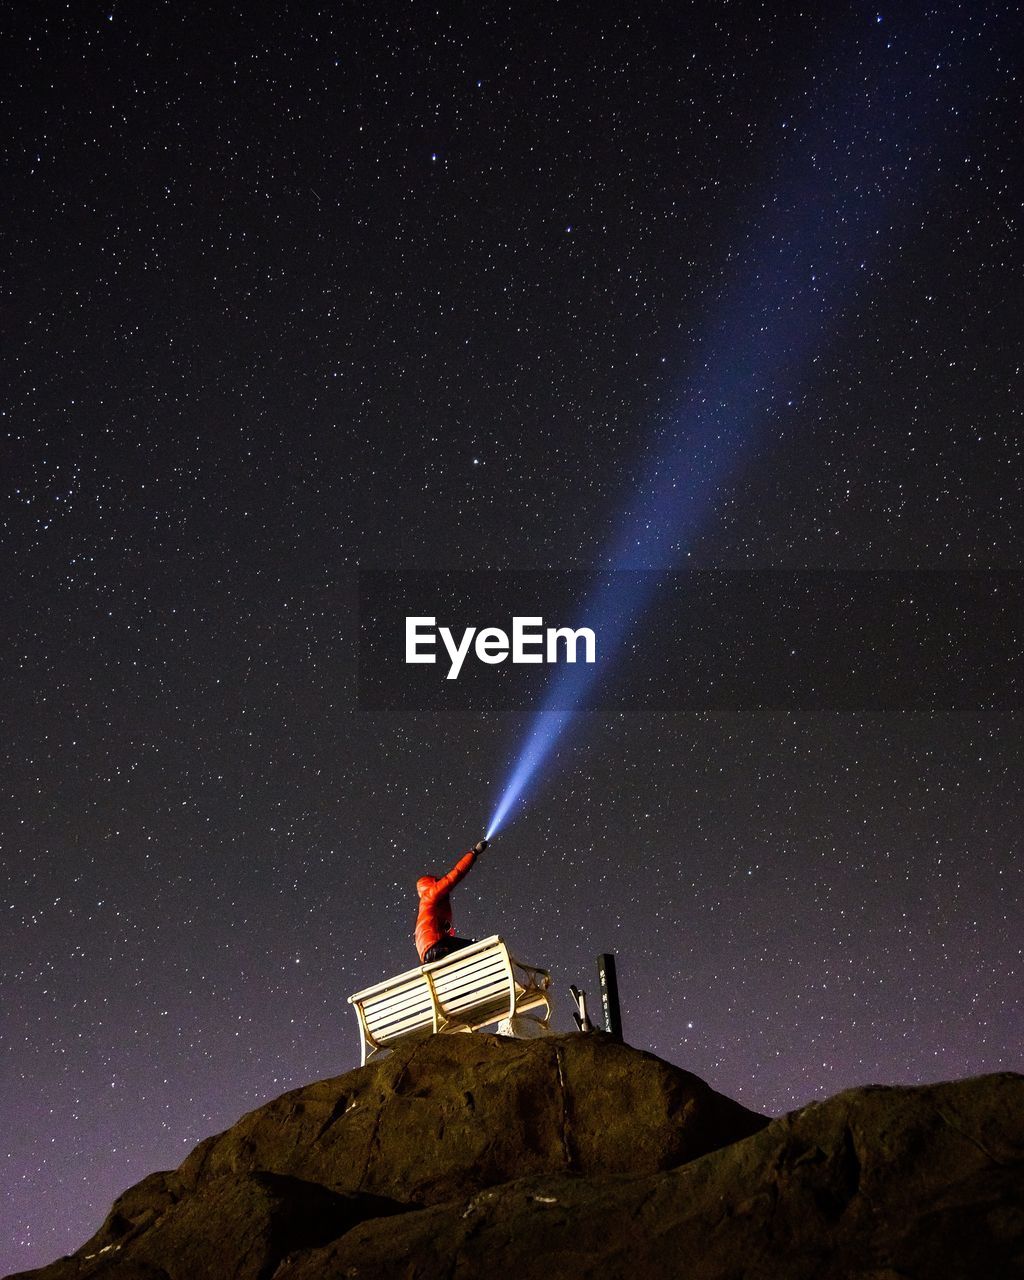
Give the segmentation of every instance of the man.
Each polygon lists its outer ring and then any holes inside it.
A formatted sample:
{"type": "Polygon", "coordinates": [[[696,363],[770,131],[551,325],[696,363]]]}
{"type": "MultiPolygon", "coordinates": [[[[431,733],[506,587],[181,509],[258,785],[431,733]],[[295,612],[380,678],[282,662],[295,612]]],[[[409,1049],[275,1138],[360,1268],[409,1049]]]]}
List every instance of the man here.
{"type": "Polygon", "coordinates": [[[429,963],[441,959],[455,951],[472,944],[473,940],[454,937],[450,896],[451,891],[467,874],[480,854],[488,848],[488,840],[481,840],[457,862],[454,868],[440,879],[426,874],[417,881],[419,905],[415,931],[416,947],[422,963],[429,963]]]}

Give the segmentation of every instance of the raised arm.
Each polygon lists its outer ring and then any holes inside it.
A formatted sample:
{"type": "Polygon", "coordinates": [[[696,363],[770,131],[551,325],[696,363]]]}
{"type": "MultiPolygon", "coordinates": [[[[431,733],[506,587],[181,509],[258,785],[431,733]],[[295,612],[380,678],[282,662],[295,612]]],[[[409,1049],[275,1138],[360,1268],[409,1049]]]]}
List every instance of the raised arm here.
{"type": "Polygon", "coordinates": [[[449,893],[465,876],[471,868],[479,854],[483,853],[488,847],[489,842],[485,840],[480,840],[475,847],[463,855],[452,870],[435,882],[432,896],[438,896],[449,893]]]}
{"type": "Polygon", "coordinates": [[[448,893],[466,876],[473,865],[477,857],[476,849],[471,849],[461,857],[452,870],[436,881],[433,891],[434,896],[440,896],[448,893]]]}

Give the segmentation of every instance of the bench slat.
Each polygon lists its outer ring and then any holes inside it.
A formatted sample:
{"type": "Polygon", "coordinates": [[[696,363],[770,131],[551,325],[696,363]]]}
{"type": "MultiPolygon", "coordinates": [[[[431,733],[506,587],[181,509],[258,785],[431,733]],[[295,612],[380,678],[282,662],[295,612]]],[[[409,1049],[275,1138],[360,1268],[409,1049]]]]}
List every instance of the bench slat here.
{"type": "MultiPolygon", "coordinates": [[[[472,1011],[493,1005],[509,1008],[512,1001],[508,983],[491,985],[467,994],[455,1001],[446,1001],[440,1005],[440,1015],[443,1021],[467,1011],[472,1011]]],[[[368,1029],[374,1038],[380,1040],[393,1036],[397,1029],[406,1029],[417,1026],[430,1026],[433,1022],[433,1006],[427,1005],[405,1010],[382,1017],[367,1018],[368,1029]]]]}
{"type": "Polygon", "coordinates": [[[439,992],[461,987],[478,980],[483,980],[496,973],[507,973],[507,967],[500,956],[495,956],[485,963],[480,963],[455,969],[450,972],[430,974],[430,978],[435,990],[439,992]]]}
{"type": "MultiPolygon", "coordinates": [[[[498,979],[466,990],[455,997],[438,1002],[442,1017],[486,1004],[503,1001],[507,1006],[513,996],[508,981],[499,975],[498,979]]],[[[381,1034],[386,1034],[396,1025],[419,1021],[428,1026],[433,1020],[433,1004],[427,1001],[418,1005],[395,1010],[373,1011],[373,1016],[367,1016],[367,1022],[376,1039],[381,1034]]]]}
{"type": "MultiPolygon", "coordinates": [[[[381,1016],[389,1016],[404,1009],[424,1006],[431,1008],[431,1002],[425,978],[421,977],[419,985],[414,989],[398,993],[394,996],[378,996],[360,1003],[366,1017],[370,1020],[376,1020],[381,1016]]],[[[437,985],[437,995],[442,1004],[466,991],[472,991],[496,981],[508,982],[507,971],[503,964],[499,963],[487,967],[464,972],[442,986],[437,985]]]]}
{"type": "Polygon", "coordinates": [[[385,1029],[371,1029],[372,1036],[379,1044],[387,1044],[392,1042],[416,1031],[432,1028],[433,1022],[432,1017],[427,1019],[413,1018],[392,1025],[385,1029]]]}
{"type": "MultiPolygon", "coordinates": [[[[472,965],[453,966],[449,972],[429,972],[430,980],[436,990],[446,990],[450,987],[470,983],[478,977],[482,977],[493,972],[506,972],[503,956],[499,953],[491,956],[477,958],[472,965]]],[[[425,986],[427,974],[420,977],[420,984],[425,986]]],[[[388,998],[379,996],[374,999],[388,998]]]]}
{"type": "MultiPolygon", "coordinates": [[[[461,1020],[455,1018],[449,1019],[459,1025],[468,1025],[474,1030],[483,1027],[519,1012],[524,1012],[548,1003],[539,993],[525,1002],[516,1002],[515,1008],[510,1010],[508,998],[498,998],[480,1006],[470,1006],[473,1014],[472,1018],[461,1020]]],[[[389,1029],[387,1033],[370,1032],[381,1046],[391,1045],[404,1036],[426,1028],[432,1024],[432,1019],[422,1021],[410,1020],[408,1024],[400,1024],[389,1029]]]]}
{"type": "Polygon", "coordinates": [[[447,1012],[470,1008],[477,1004],[482,1004],[490,1000],[502,998],[507,1002],[514,997],[514,991],[507,981],[491,983],[484,987],[465,993],[455,998],[441,1002],[442,1009],[447,1012]]]}
{"type": "Polygon", "coordinates": [[[497,950],[463,959],[461,953],[455,952],[450,959],[450,964],[443,969],[429,970],[432,980],[436,983],[446,981],[455,976],[483,968],[494,967],[505,963],[503,950],[497,950]]]}
{"type": "Polygon", "coordinates": [[[392,996],[378,996],[366,1001],[357,1002],[364,1010],[397,1008],[414,1003],[425,998],[429,1004],[430,995],[429,987],[425,979],[421,977],[420,981],[415,988],[404,990],[392,996]]]}
{"type": "MultiPolygon", "coordinates": [[[[421,977],[424,970],[430,971],[437,966],[447,964],[451,957],[447,957],[442,960],[433,962],[429,965],[408,971],[355,993],[347,999],[351,1004],[379,993],[390,991],[407,979],[411,981],[421,977]]],[[[491,949],[505,948],[504,940],[498,935],[494,935],[458,952],[459,959],[468,958],[491,949]]]]}
{"type": "Polygon", "coordinates": [[[500,963],[481,968],[475,968],[447,978],[443,981],[434,978],[433,984],[439,1000],[493,980],[508,980],[508,972],[505,965],[500,963]]]}
{"type": "MultiPolygon", "coordinates": [[[[450,991],[438,992],[438,1001],[443,1011],[460,1010],[493,998],[502,997],[508,999],[512,991],[506,971],[498,970],[489,974],[485,980],[462,984],[450,991]]],[[[413,996],[394,1002],[380,1001],[368,1006],[363,1005],[363,1012],[372,1032],[396,1021],[402,1021],[409,1017],[422,1016],[426,1022],[432,1021],[433,1005],[428,991],[425,986],[413,996]]],[[[515,983],[515,992],[520,995],[525,989],[521,983],[515,983]]]]}
{"type": "Polygon", "coordinates": [[[361,1006],[366,1014],[381,1012],[395,1011],[423,1004],[429,1006],[431,1002],[430,991],[425,979],[421,979],[420,983],[414,991],[403,993],[393,998],[377,997],[370,1001],[360,1002],[361,1006]]]}
{"type": "Polygon", "coordinates": [[[433,1006],[430,1002],[418,1006],[375,1017],[367,1017],[366,1021],[369,1028],[374,1035],[385,1032],[394,1025],[411,1021],[418,1021],[428,1026],[433,1020],[433,1006]]]}

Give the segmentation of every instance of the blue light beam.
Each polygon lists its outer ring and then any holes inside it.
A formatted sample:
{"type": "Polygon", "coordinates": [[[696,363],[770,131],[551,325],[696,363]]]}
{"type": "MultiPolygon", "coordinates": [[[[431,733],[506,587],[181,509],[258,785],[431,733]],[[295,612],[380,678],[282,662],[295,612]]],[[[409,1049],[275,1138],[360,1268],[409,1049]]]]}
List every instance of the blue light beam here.
{"type": "MultiPolygon", "coordinates": [[[[869,269],[914,209],[940,164],[936,136],[950,140],[964,115],[945,99],[944,88],[968,81],[964,32],[955,28],[955,14],[945,25],[941,11],[894,38],[874,26],[866,36],[859,32],[846,74],[819,67],[797,121],[784,117],[778,128],[787,147],[777,175],[729,254],[730,270],[677,397],[678,408],[651,441],[638,481],[616,524],[601,566],[613,570],[665,571],[679,566],[718,503],[719,496],[780,412],[785,412],[835,326],[868,289],[869,269]],[[958,50],[960,66],[945,55],[946,46],[958,50]]],[[[553,675],[488,825],[488,838],[507,824],[597,683],[598,667],[566,664],[553,675]]],[[[618,653],[656,595],[657,573],[611,573],[596,582],[582,613],[597,634],[602,668],[618,653]]]]}

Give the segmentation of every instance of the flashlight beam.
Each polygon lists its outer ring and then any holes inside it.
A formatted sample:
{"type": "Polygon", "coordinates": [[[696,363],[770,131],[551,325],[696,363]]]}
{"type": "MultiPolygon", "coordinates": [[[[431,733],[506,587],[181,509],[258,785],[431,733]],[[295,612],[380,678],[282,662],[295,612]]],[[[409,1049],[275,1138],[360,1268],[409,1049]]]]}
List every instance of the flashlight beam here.
{"type": "MultiPolygon", "coordinates": [[[[865,292],[875,262],[913,206],[907,191],[920,195],[942,165],[935,138],[952,139],[965,113],[951,95],[972,92],[981,72],[957,12],[936,7],[916,24],[907,22],[898,33],[841,32],[836,48],[854,48],[846,69],[829,62],[813,76],[800,108],[783,118],[789,150],[783,154],[777,177],[730,254],[731,273],[703,327],[703,339],[690,356],[690,373],[677,399],[677,409],[653,442],[641,479],[622,510],[603,562],[611,570],[670,570],[683,561],[731,480],[767,431],[783,417],[835,327],[865,292]]],[[[508,822],[596,685],[597,667],[565,667],[554,675],[511,769],[488,828],[489,836],[508,822]]],[[[595,586],[582,614],[597,634],[605,670],[654,599],[657,573],[611,573],[595,586]]]]}

